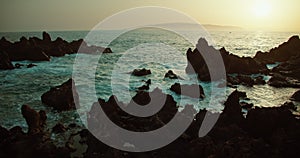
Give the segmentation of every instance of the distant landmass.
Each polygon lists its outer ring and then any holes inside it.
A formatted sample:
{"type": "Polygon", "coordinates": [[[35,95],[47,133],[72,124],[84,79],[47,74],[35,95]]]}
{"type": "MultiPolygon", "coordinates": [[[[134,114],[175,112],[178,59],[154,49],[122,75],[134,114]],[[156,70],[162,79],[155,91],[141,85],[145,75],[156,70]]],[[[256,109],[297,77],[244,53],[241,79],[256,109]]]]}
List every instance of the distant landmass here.
{"type": "MultiPolygon", "coordinates": [[[[154,25],[152,26],[168,27],[176,29],[191,29],[189,30],[199,29],[199,25],[198,24],[186,23],[165,23],[161,24],[154,25]]],[[[209,24],[204,24],[202,25],[205,29],[210,30],[215,30],[224,31],[228,31],[243,30],[243,28],[242,27],[234,26],[221,25],[209,24]]]]}

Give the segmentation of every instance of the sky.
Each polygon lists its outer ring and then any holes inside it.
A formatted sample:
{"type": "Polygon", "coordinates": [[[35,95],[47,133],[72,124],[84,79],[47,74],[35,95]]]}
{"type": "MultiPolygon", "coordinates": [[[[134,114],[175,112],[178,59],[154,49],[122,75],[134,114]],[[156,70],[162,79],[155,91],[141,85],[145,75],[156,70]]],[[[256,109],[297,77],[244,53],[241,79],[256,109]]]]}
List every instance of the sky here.
{"type": "MultiPolygon", "coordinates": [[[[71,30],[89,30],[105,19],[119,12],[136,7],[151,6],[159,6],[173,9],[183,13],[195,19],[201,24],[208,24],[221,25],[238,26],[248,30],[286,31],[300,31],[300,0],[46,0],[0,0],[0,32],[11,31],[39,31],[44,30],[48,31],[71,30]]],[[[160,18],[159,13],[157,13],[157,18],[160,18]]],[[[161,19],[162,22],[166,19],[161,19]]]]}

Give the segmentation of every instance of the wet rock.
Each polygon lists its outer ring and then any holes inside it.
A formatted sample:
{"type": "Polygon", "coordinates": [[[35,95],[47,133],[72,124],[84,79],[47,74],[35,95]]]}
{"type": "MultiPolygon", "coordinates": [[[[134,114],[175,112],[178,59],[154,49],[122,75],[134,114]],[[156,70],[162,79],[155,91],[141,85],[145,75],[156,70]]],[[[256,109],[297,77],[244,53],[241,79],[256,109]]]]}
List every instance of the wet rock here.
{"type": "MultiPolygon", "coordinates": [[[[42,120],[40,114],[33,109],[31,108],[27,105],[23,105],[21,109],[23,117],[24,117],[28,126],[28,134],[34,134],[39,133],[41,132],[43,128],[42,125],[44,120],[42,120]]],[[[42,117],[44,117],[43,115],[42,117]]]]}
{"type": "Polygon", "coordinates": [[[149,88],[149,85],[144,85],[140,87],[138,87],[139,92],[140,91],[149,90],[150,86],[149,88]]]}
{"type": "Polygon", "coordinates": [[[51,38],[49,34],[47,32],[43,31],[42,36],[42,40],[45,42],[51,42],[51,38]]]}
{"type": "Polygon", "coordinates": [[[294,58],[297,56],[299,56],[300,48],[300,41],[299,36],[293,36],[286,42],[285,42],[277,47],[272,49],[268,52],[257,52],[254,58],[256,60],[266,64],[271,64],[277,62],[285,62],[294,58]]]}
{"type": "Polygon", "coordinates": [[[170,70],[165,74],[164,78],[175,79],[183,79],[177,75],[171,70],[170,70]]]}
{"type": "Polygon", "coordinates": [[[63,124],[59,123],[57,124],[52,128],[52,132],[55,133],[62,133],[66,131],[67,131],[67,129],[63,124]]]}
{"type": "Polygon", "coordinates": [[[240,99],[245,98],[247,97],[245,92],[241,92],[236,90],[235,91],[231,93],[228,97],[228,98],[224,104],[225,107],[224,108],[223,112],[222,112],[220,121],[224,121],[223,124],[230,124],[234,123],[239,124],[239,125],[243,123],[244,119],[242,112],[241,106],[240,103],[240,99]]]}
{"type": "Polygon", "coordinates": [[[36,66],[38,65],[34,64],[31,63],[27,65],[27,68],[31,68],[36,66]]]}
{"type": "Polygon", "coordinates": [[[137,76],[143,76],[151,74],[151,70],[149,70],[144,68],[142,69],[134,69],[134,72],[133,70],[132,75],[137,76]]]}
{"type": "Polygon", "coordinates": [[[240,103],[241,107],[244,109],[249,110],[254,106],[253,103],[241,102],[240,103]]]}
{"type": "Polygon", "coordinates": [[[52,107],[56,110],[60,111],[64,111],[69,110],[76,109],[76,105],[79,106],[79,98],[73,79],[69,79],[69,80],[62,84],[62,85],[51,88],[48,92],[44,93],[41,97],[42,102],[47,105],[52,107]]]}
{"type": "Polygon", "coordinates": [[[123,128],[134,131],[148,131],[156,129],[161,127],[172,119],[177,110],[178,109],[174,100],[172,96],[164,94],[161,90],[156,88],[151,92],[139,91],[132,99],[127,105],[123,103],[119,102],[115,96],[111,96],[107,102],[101,99],[93,105],[89,113],[89,120],[88,118],[89,129],[95,129],[101,128],[99,122],[103,116],[98,113],[100,106],[106,114],[114,123],[123,128]],[[125,109],[130,108],[133,106],[142,106],[146,105],[150,107],[156,106],[162,104],[163,108],[157,113],[151,116],[147,117],[139,117],[131,115],[123,111],[120,107],[125,109]]]}
{"type": "Polygon", "coordinates": [[[15,66],[15,68],[22,68],[20,67],[24,66],[24,64],[16,63],[15,66]]]}
{"type": "Polygon", "coordinates": [[[262,85],[266,84],[266,81],[265,81],[263,76],[257,76],[259,77],[255,77],[254,80],[254,84],[257,85],[262,85]]]}
{"type": "Polygon", "coordinates": [[[14,69],[14,67],[10,59],[9,58],[9,57],[6,52],[0,50],[0,71],[1,69],[4,70],[14,69]]]}
{"type": "Polygon", "coordinates": [[[170,90],[175,92],[176,93],[180,95],[184,95],[194,98],[204,98],[205,96],[203,88],[201,85],[194,84],[192,85],[181,85],[178,83],[176,83],[171,86],[170,90]]]}
{"type": "Polygon", "coordinates": [[[298,101],[299,103],[300,99],[300,90],[296,91],[291,97],[291,100],[296,101],[298,101]]]}
{"type": "Polygon", "coordinates": [[[287,77],[277,73],[275,73],[268,82],[269,85],[275,87],[279,88],[282,87],[283,87],[300,88],[300,82],[297,80],[292,79],[294,78],[287,77]]]}
{"type": "Polygon", "coordinates": [[[0,41],[0,49],[7,52],[8,56],[11,61],[20,61],[24,60],[39,61],[50,61],[50,56],[60,57],[66,55],[64,54],[82,53],[95,54],[100,52],[107,53],[112,53],[112,50],[109,48],[105,48],[97,46],[88,46],[86,42],[82,38],[76,41],[68,42],[59,37],[56,40],[52,41],[50,35],[46,32],[42,32],[42,39],[35,37],[31,37],[27,39],[21,36],[20,41],[12,43],[3,38],[0,41]],[[81,51],[78,52],[79,47],[81,51]]]}
{"type": "MultiPolygon", "coordinates": [[[[242,74],[250,74],[267,73],[268,71],[267,67],[263,64],[249,57],[239,57],[236,55],[231,54],[224,48],[219,49],[221,50],[217,50],[211,46],[209,46],[206,40],[202,38],[198,40],[197,48],[201,48],[201,50],[206,50],[201,52],[197,49],[194,50],[188,49],[187,54],[188,66],[187,64],[186,71],[188,73],[196,73],[198,74],[198,78],[203,81],[210,81],[210,75],[205,61],[201,54],[201,53],[206,54],[213,53],[216,57],[219,53],[221,55],[224,63],[226,73],[229,74],[235,74],[233,73],[242,74]]],[[[217,79],[215,80],[224,79],[221,74],[217,74],[215,74],[220,76],[215,78],[217,79]]]]}

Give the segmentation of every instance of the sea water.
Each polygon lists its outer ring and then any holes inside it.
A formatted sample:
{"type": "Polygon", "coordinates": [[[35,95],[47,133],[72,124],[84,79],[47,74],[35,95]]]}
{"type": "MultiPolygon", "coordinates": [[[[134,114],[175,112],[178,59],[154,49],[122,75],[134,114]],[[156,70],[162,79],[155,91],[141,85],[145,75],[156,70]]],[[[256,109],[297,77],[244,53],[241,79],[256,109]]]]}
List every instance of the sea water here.
{"type": "MultiPolygon", "coordinates": [[[[91,87],[95,86],[96,97],[107,100],[113,94],[117,95],[118,99],[123,102],[129,102],[130,98],[136,94],[137,87],[141,86],[145,83],[141,81],[151,79],[150,91],[157,87],[161,89],[166,93],[172,95],[178,103],[178,106],[182,108],[187,104],[194,104],[197,110],[206,108],[212,111],[220,111],[224,108],[222,104],[227,98],[222,96],[228,96],[234,89],[230,88],[220,89],[212,93],[211,87],[218,87],[219,82],[199,82],[204,89],[206,96],[203,100],[195,99],[184,96],[180,96],[169,90],[172,84],[179,82],[185,84],[191,84],[195,83],[196,75],[189,75],[185,73],[185,68],[187,64],[185,53],[188,48],[194,49],[198,39],[201,37],[201,33],[185,30],[180,33],[186,37],[184,38],[180,35],[155,29],[141,29],[129,32],[119,35],[121,30],[110,30],[94,31],[92,35],[87,40],[89,44],[100,46],[109,46],[114,53],[98,55],[78,54],[67,55],[63,57],[52,57],[50,62],[41,62],[23,61],[18,63],[26,64],[33,63],[38,66],[31,68],[25,68],[10,70],[0,70],[0,125],[9,128],[18,125],[25,129],[27,125],[21,114],[20,109],[23,104],[27,104],[37,110],[46,110],[48,118],[48,127],[53,127],[57,122],[61,122],[65,124],[74,123],[82,124],[78,116],[84,116],[90,109],[92,105],[92,100],[85,99],[92,95],[89,91],[84,92],[91,87]],[[88,59],[79,65],[84,73],[89,71],[91,67],[96,65],[96,69],[95,73],[80,77],[87,80],[85,83],[75,84],[81,93],[81,98],[82,102],[81,107],[78,111],[71,111],[59,113],[41,103],[41,95],[52,87],[59,85],[66,81],[74,75],[74,61],[80,57],[88,59]],[[131,76],[130,73],[134,68],[146,68],[151,70],[152,74],[147,76],[139,77],[131,76]],[[164,74],[170,69],[184,80],[174,80],[164,79],[164,74]],[[115,40],[111,38],[120,35],[115,40]],[[94,78],[95,82],[87,79],[94,78]]],[[[230,32],[226,31],[210,31],[210,44],[214,44],[215,48],[225,47],[231,53],[241,56],[248,56],[253,57],[257,51],[267,51],[286,41],[293,35],[299,35],[299,33],[291,32],[259,32],[237,31],[230,32]]],[[[256,106],[270,107],[274,106],[278,106],[289,100],[289,97],[298,89],[290,88],[276,88],[266,85],[259,85],[252,87],[248,87],[240,86],[236,89],[247,92],[248,99],[256,106]]],[[[76,40],[80,38],[85,38],[89,31],[60,31],[58,32],[49,32],[53,41],[59,36],[67,41],[76,40]]],[[[35,36],[41,38],[41,32],[11,32],[9,33],[0,33],[0,35],[13,42],[18,41],[20,37],[25,36],[26,38],[35,36]]],[[[269,75],[264,77],[268,79],[269,75]]]]}

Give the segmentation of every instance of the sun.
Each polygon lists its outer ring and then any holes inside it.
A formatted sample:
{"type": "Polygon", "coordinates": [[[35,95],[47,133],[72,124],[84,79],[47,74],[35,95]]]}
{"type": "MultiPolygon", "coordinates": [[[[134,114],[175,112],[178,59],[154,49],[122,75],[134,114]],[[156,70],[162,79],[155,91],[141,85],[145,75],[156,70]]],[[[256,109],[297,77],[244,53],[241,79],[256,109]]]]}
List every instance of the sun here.
{"type": "Polygon", "coordinates": [[[271,12],[271,4],[266,1],[260,0],[258,2],[257,0],[254,4],[253,8],[253,12],[256,17],[260,17],[260,18],[269,16],[271,12]]]}

